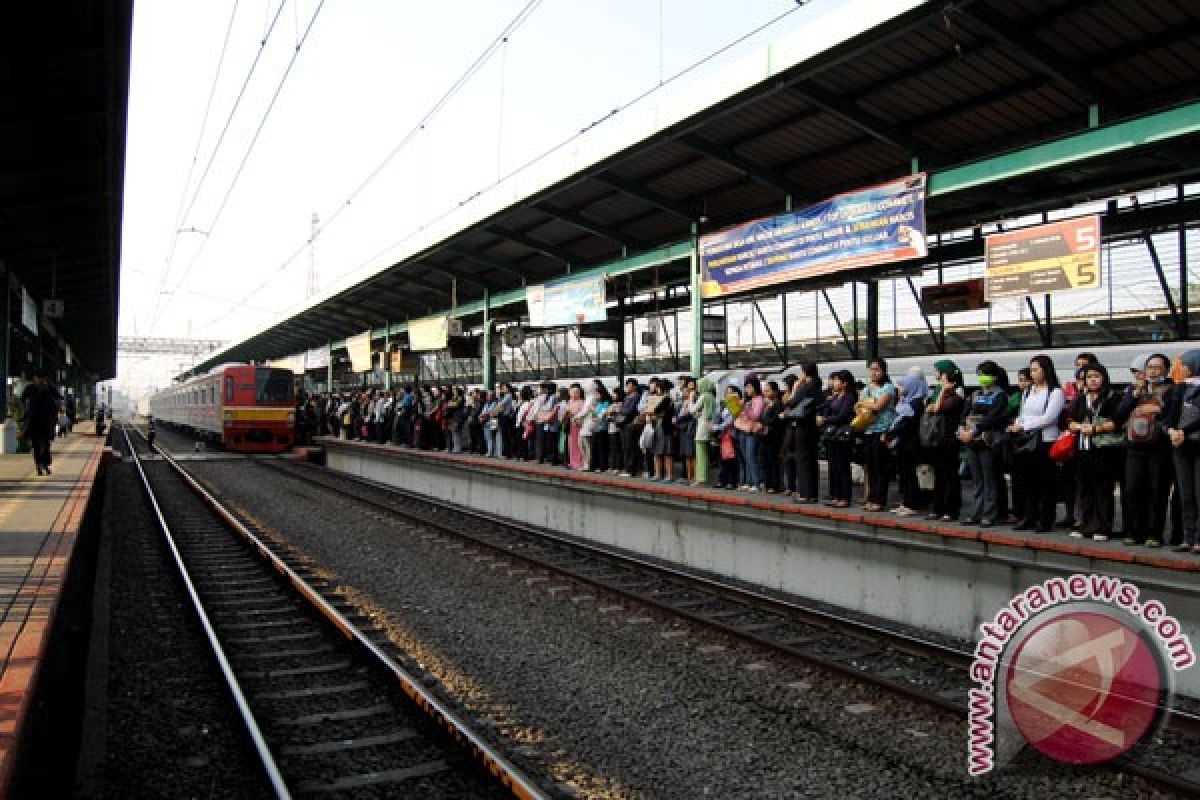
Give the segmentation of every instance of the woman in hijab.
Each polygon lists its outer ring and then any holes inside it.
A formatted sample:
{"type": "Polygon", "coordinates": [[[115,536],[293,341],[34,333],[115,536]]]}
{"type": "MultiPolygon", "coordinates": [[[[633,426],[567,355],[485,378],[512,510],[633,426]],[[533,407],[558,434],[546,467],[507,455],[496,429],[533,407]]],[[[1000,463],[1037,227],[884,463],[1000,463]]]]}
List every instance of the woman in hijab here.
{"type": "Polygon", "coordinates": [[[897,458],[897,479],[902,501],[892,512],[900,516],[911,516],[917,513],[917,508],[922,505],[916,472],[919,460],[920,449],[919,434],[921,417],[924,412],[928,390],[923,374],[918,367],[902,378],[898,389],[899,397],[896,407],[896,418],[886,435],[888,444],[894,448],[897,458]]]}
{"type": "Polygon", "coordinates": [[[691,407],[696,422],[695,437],[695,472],[693,485],[708,485],[709,443],[716,402],[714,385],[708,378],[701,378],[697,384],[697,395],[691,407]]]}

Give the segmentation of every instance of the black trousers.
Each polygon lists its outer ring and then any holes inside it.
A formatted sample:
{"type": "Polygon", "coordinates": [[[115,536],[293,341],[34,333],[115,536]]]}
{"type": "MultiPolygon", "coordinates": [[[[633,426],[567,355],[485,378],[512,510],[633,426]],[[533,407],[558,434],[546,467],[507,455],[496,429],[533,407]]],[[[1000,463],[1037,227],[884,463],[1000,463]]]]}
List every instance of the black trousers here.
{"type": "Polygon", "coordinates": [[[853,444],[849,442],[826,441],[826,448],[829,471],[829,491],[832,499],[848,501],[852,500],[852,494],[853,490],[851,464],[851,452],[853,444]]]}
{"type": "Polygon", "coordinates": [[[901,504],[910,509],[918,509],[924,505],[924,500],[917,476],[917,468],[922,460],[921,450],[917,447],[902,447],[898,445],[896,449],[897,465],[897,482],[901,497],[901,504]]]}
{"type": "Polygon", "coordinates": [[[51,444],[53,437],[52,435],[38,434],[40,435],[30,435],[30,441],[33,458],[38,469],[49,468],[52,464],[51,444]]]}
{"type": "Polygon", "coordinates": [[[934,487],[932,501],[932,511],[940,516],[949,516],[957,520],[961,512],[962,492],[959,465],[960,444],[954,442],[929,450],[934,474],[934,487]]]}
{"type": "Polygon", "coordinates": [[[1116,464],[1121,454],[1119,450],[1088,449],[1079,451],[1074,459],[1077,497],[1075,507],[1081,523],[1081,531],[1086,534],[1110,534],[1113,528],[1115,505],[1114,493],[1116,464]]]}
{"type": "Polygon", "coordinates": [[[760,473],[763,477],[765,488],[777,491],[782,491],[781,472],[781,454],[782,436],[777,433],[760,437],[761,445],[759,450],[762,469],[760,473]]]}
{"type": "Polygon", "coordinates": [[[608,443],[608,448],[607,459],[608,469],[621,469],[624,465],[624,449],[622,443],[621,429],[616,432],[608,433],[604,435],[608,443]]]}
{"type": "Polygon", "coordinates": [[[1048,530],[1053,527],[1057,503],[1058,482],[1057,465],[1049,459],[1050,442],[1039,441],[1035,450],[1018,458],[1014,473],[1022,480],[1026,504],[1023,519],[1032,522],[1038,527],[1048,530]]]}
{"type": "Polygon", "coordinates": [[[1125,454],[1125,480],[1122,491],[1122,502],[1125,535],[1143,544],[1147,539],[1162,541],[1170,492],[1174,476],[1170,445],[1156,444],[1146,447],[1129,447],[1125,454]]]}
{"type": "Polygon", "coordinates": [[[608,469],[608,437],[606,433],[596,432],[590,437],[592,442],[591,459],[590,463],[585,465],[585,468],[603,471],[608,469]]]}
{"type": "Polygon", "coordinates": [[[786,464],[789,468],[788,481],[788,488],[803,498],[817,498],[819,494],[818,434],[814,425],[797,424],[791,428],[791,447],[786,464]]]}
{"type": "Polygon", "coordinates": [[[887,504],[888,488],[890,479],[891,457],[890,451],[878,433],[866,434],[864,454],[867,486],[867,502],[883,506],[887,504]]]}
{"type": "Polygon", "coordinates": [[[624,457],[624,471],[635,476],[640,470],[640,450],[639,441],[644,425],[640,423],[634,422],[625,425],[621,430],[622,446],[624,457]]]}

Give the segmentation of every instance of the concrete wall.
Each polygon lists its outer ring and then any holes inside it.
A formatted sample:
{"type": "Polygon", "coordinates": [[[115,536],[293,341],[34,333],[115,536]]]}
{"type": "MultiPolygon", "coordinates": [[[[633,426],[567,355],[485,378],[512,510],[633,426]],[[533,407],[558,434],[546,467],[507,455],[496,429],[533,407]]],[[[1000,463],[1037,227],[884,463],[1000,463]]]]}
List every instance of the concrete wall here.
{"type": "MultiPolygon", "coordinates": [[[[327,467],[471,508],[702,571],[972,641],[981,622],[989,620],[1013,595],[1047,578],[1078,573],[1111,574],[1138,584],[1144,598],[1157,597],[1182,624],[1194,647],[1200,647],[1200,582],[1195,574],[1028,549],[861,526],[822,519],[588,485],[568,479],[507,474],[497,467],[450,462],[409,451],[335,443],[327,444],[327,467]]],[[[1177,675],[1183,693],[1200,698],[1200,666],[1177,675]]]]}

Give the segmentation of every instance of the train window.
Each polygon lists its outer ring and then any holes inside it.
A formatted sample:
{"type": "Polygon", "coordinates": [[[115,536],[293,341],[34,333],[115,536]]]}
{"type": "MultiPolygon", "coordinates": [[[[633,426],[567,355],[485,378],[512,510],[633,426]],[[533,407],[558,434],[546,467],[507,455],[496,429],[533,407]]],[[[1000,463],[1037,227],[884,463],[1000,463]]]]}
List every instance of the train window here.
{"type": "Polygon", "coordinates": [[[234,380],[232,376],[225,376],[225,403],[232,403],[234,399],[234,380]]]}
{"type": "Polygon", "coordinates": [[[256,402],[261,403],[268,403],[279,404],[292,402],[294,389],[294,374],[289,370],[284,370],[265,368],[259,368],[255,370],[256,384],[256,402]]]}

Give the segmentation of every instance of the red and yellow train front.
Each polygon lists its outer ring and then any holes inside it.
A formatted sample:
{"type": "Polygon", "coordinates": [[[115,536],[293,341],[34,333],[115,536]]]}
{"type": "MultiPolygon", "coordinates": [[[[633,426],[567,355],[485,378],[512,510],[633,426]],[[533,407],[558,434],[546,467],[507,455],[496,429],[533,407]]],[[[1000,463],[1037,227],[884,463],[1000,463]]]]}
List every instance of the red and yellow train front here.
{"type": "Polygon", "coordinates": [[[222,440],[227,450],[238,452],[282,452],[291,448],[294,438],[295,409],[294,378],[292,371],[261,366],[235,366],[226,368],[222,379],[221,412],[222,440]]]}

